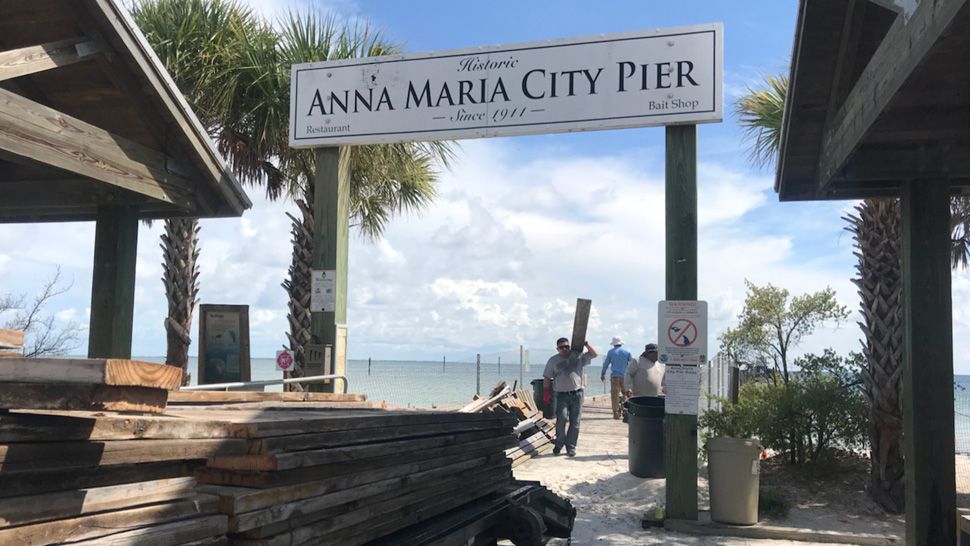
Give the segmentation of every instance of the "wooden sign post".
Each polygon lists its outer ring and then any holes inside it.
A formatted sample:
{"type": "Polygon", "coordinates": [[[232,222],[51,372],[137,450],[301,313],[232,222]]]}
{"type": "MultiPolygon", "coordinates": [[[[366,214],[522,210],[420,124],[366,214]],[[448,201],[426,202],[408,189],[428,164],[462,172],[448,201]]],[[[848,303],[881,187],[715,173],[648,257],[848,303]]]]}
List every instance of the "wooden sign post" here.
{"type": "MultiPolygon", "coordinates": [[[[683,125],[666,127],[665,207],[666,217],[665,235],[666,239],[666,300],[697,300],[697,234],[696,125],[683,125]]],[[[668,518],[696,520],[698,516],[697,489],[697,415],[668,414],[665,418],[665,438],[666,514],[668,518]]]]}

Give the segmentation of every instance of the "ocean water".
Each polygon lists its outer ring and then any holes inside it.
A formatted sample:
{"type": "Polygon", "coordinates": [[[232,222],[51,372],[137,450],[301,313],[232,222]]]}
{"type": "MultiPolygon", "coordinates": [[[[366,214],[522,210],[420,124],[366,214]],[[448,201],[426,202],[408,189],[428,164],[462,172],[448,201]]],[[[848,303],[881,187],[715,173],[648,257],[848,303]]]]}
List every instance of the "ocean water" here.
{"type": "MultiPolygon", "coordinates": [[[[520,380],[519,362],[512,363],[482,362],[480,376],[476,371],[476,362],[455,362],[403,361],[373,360],[348,360],[347,371],[350,392],[367,394],[369,400],[386,402],[394,406],[424,408],[461,406],[471,401],[476,392],[476,381],[482,395],[487,395],[501,379],[511,386],[520,380]]],[[[282,378],[282,373],[276,370],[274,360],[269,358],[254,358],[251,362],[252,381],[282,378]]],[[[587,369],[587,391],[595,394],[606,391],[596,375],[598,368],[595,363],[587,369]]],[[[543,365],[533,363],[523,370],[524,383],[527,389],[533,379],[541,379],[543,365]]],[[[192,384],[196,382],[197,358],[191,357],[189,370],[193,373],[192,384]]],[[[150,357],[139,357],[143,360],[162,363],[164,358],[150,357]]],[[[265,390],[282,390],[282,386],[270,386],[265,390]]]]}

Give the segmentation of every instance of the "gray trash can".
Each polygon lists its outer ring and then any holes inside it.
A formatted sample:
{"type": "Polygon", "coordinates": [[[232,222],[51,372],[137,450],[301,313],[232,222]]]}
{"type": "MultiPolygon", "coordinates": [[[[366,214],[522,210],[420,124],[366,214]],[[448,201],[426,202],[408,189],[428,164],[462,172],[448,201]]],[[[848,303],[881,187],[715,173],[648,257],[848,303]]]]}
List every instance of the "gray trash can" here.
{"type": "Polygon", "coordinates": [[[711,519],[716,522],[741,525],[752,525],[758,522],[758,509],[760,470],[760,454],[763,449],[758,440],[717,437],[708,441],[706,447],[708,455],[711,519]]]}
{"type": "Polygon", "coordinates": [[[624,404],[628,411],[628,461],[630,474],[642,478],[657,478],[664,477],[664,398],[652,396],[642,396],[629,398],[624,404]]]}

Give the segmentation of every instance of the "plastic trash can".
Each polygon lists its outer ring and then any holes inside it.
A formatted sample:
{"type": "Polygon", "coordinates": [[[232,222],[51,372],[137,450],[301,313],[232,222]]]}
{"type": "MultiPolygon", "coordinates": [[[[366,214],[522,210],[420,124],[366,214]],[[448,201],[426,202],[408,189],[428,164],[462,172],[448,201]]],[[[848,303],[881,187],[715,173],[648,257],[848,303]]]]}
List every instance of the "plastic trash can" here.
{"type": "Polygon", "coordinates": [[[659,478],[665,476],[664,461],[664,398],[652,396],[639,396],[628,399],[625,403],[628,413],[628,456],[629,472],[635,476],[643,478],[659,478]]]}
{"type": "Polygon", "coordinates": [[[741,525],[752,525],[758,522],[758,511],[760,468],[760,454],[763,449],[758,440],[718,437],[710,439],[705,446],[708,454],[711,519],[716,522],[741,525]]]}
{"type": "Polygon", "coordinates": [[[544,380],[541,378],[530,381],[533,388],[533,396],[538,409],[542,412],[544,418],[550,419],[555,417],[555,396],[552,397],[552,404],[547,405],[543,402],[544,380]]]}

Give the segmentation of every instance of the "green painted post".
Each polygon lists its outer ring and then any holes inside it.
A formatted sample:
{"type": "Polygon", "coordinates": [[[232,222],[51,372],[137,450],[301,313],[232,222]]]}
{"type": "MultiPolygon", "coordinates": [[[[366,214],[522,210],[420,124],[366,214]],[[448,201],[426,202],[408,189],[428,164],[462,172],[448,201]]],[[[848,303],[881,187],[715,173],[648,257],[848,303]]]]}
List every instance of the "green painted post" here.
{"type": "MultiPolygon", "coordinates": [[[[336,293],[335,312],[313,312],[311,318],[311,333],[314,343],[329,344],[333,348],[330,353],[332,374],[346,374],[345,352],[337,351],[337,325],[346,325],[349,225],[349,168],[350,150],[346,147],[317,148],[314,184],[314,241],[312,259],[312,269],[336,270],[336,293]]],[[[336,381],[329,384],[310,384],[310,390],[334,391],[336,381]]]]}
{"type": "Polygon", "coordinates": [[[96,226],[88,350],[89,358],[130,358],[131,354],[138,223],[137,210],[133,207],[111,206],[101,206],[98,210],[96,226]]]}
{"type": "Polygon", "coordinates": [[[904,184],[902,191],[904,339],[903,372],[902,380],[904,428],[906,545],[931,545],[956,544],[956,495],[955,491],[952,320],[950,245],[950,203],[949,184],[944,180],[922,180],[904,184]]]}
{"type": "MultiPolygon", "coordinates": [[[[666,300],[697,300],[697,150],[695,125],[666,126],[666,166],[665,170],[666,212],[666,300]]],[[[666,518],[697,520],[697,502],[697,415],[666,415],[665,424],[666,518]]]]}

